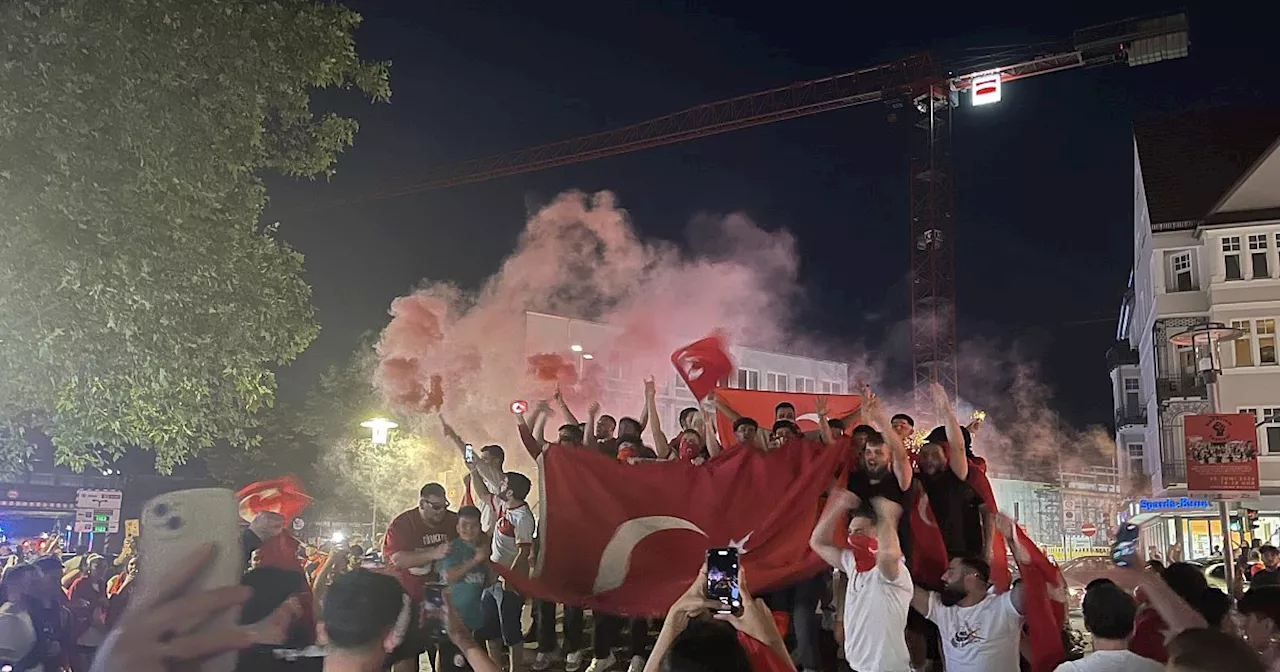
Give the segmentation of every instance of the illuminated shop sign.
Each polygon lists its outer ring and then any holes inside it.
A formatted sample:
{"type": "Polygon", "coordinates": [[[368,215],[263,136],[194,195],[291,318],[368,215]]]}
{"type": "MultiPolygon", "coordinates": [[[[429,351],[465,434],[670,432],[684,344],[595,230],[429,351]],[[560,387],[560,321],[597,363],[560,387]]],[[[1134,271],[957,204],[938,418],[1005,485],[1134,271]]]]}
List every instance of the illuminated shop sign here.
{"type": "Polygon", "coordinates": [[[1139,511],[1144,512],[1194,510],[1210,509],[1212,505],[1210,501],[1205,499],[1196,499],[1187,497],[1179,498],[1151,499],[1139,499],[1139,511]]]}

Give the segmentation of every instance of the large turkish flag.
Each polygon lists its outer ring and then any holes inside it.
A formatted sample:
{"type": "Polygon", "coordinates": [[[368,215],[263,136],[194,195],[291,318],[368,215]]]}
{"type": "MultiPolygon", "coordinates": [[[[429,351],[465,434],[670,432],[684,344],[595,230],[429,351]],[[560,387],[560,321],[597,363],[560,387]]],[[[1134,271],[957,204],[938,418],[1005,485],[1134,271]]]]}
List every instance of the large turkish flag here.
{"type": "Polygon", "coordinates": [[[546,600],[629,616],[661,616],[687,588],[704,560],[707,548],[739,546],[750,590],[758,593],[785,585],[820,571],[824,563],[807,545],[822,505],[822,494],[846,467],[847,451],[826,449],[813,442],[798,440],[767,453],[749,448],[733,448],[700,466],[682,460],[626,464],[585,449],[554,446],[539,457],[541,504],[539,524],[540,547],[532,578],[506,576],[521,591],[546,600]]]}
{"type": "MultiPolygon", "coordinates": [[[[785,401],[795,406],[797,421],[803,433],[818,430],[818,421],[814,401],[819,396],[827,397],[828,415],[832,418],[840,418],[857,410],[861,404],[861,395],[821,395],[807,393],[717,388],[716,395],[742,417],[754,418],[764,429],[772,427],[776,405],[785,401]]],[[[732,421],[723,414],[717,414],[717,426],[720,437],[733,437],[732,421]]]]}

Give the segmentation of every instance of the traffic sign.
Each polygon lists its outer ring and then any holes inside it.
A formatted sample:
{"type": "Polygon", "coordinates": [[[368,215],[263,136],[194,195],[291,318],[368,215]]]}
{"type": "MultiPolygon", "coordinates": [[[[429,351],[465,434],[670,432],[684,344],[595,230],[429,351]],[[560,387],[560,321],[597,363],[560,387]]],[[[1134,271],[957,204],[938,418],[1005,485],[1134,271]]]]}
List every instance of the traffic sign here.
{"type": "Polygon", "coordinates": [[[122,502],[122,491],[113,489],[77,489],[76,509],[111,509],[120,510],[122,502]]]}
{"type": "Polygon", "coordinates": [[[1082,524],[1080,529],[1082,535],[1089,537],[1095,536],[1098,531],[1097,527],[1094,523],[1086,522],[1082,524]]]}

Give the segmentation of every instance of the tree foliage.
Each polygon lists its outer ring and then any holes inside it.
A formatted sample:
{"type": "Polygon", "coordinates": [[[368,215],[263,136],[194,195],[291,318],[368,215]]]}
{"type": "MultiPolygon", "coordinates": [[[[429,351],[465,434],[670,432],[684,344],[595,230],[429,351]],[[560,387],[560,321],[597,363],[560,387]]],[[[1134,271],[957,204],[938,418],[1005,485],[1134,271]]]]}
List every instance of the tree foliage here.
{"type": "Polygon", "coordinates": [[[380,394],[371,386],[375,360],[371,348],[363,347],[345,365],[328,370],[308,396],[304,409],[297,419],[300,429],[317,447],[319,457],[310,483],[320,511],[331,515],[352,517],[359,520],[369,517],[375,504],[383,521],[415,504],[421,487],[427,482],[440,481],[458,499],[465,467],[455,447],[444,443],[438,432],[417,431],[403,418],[391,417],[401,425],[391,432],[386,445],[372,444],[369,430],[359,426],[362,421],[381,416],[387,417],[380,394]]]}
{"type": "Polygon", "coordinates": [[[358,125],[353,119],[312,113],[309,95],[317,88],[355,88],[378,101],[389,98],[388,65],[360,60],[352,37],[361,17],[338,4],[311,0],[111,0],[48,0],[0,5],[0,376],[0,464],[19,465],[27,453],[23,431],[38,426],[54,440],[58,461],[78,468],[110,461],[128,444],[151,449],[162,472],[222,440],[240,448],[254,443],[258,412],[274,403],[274,366],[291,360],[314,339],[317,329],[299,255],[275,238],[273,228],[258,225],[267,196],[259,175],[268,169],[295,177],[332,173],[337,155],[352,143],[358,125]]]}

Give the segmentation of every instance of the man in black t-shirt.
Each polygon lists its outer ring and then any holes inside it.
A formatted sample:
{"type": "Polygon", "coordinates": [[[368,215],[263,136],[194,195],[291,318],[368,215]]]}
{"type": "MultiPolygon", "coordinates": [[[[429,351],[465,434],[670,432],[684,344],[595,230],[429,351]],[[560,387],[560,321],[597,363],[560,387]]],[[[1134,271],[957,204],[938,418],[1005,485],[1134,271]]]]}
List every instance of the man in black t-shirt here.
{"type": "Polygon", "coordinates": [[[918,457],[920,483],[927,495],[949,557],[985,557],[985,541],[983,532],[982,509],[983,503],[980,497],[949,463],[942,444],[926,443],[920,449],[918,457]]]}

